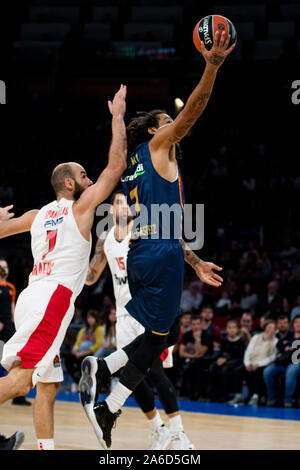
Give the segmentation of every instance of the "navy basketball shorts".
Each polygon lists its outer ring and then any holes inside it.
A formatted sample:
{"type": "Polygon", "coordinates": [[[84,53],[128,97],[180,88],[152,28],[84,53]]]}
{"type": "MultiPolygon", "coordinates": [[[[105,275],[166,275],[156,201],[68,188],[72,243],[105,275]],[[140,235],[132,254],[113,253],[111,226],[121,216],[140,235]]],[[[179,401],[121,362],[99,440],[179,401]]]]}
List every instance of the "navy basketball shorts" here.
{"type": "Polygon", "coordinates": [[[184,275],[184,257],[182,247],[178,240],[141,240],[136,242],[131,243],[128,254],[127,265],[129,287],[132,298],[126,305],[127,311],[139,322],[143,325],[146,330],[158,334],[164,335],[168,333],[176,317],[181,314],[180,307],[180,303],[183,285],[184,275]]]}

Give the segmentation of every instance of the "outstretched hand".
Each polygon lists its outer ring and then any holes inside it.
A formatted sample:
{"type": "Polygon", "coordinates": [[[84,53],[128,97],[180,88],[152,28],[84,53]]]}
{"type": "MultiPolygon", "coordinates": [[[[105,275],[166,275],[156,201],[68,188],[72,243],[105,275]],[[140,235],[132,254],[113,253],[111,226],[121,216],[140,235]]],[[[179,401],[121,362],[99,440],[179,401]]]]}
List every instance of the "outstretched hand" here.
{"type": "Polygon", "coordinates": [[[223,279],[217,274],[212,270],[222,271],[222,268],[210,262],[206,262],[201,260],[201,261],[197,263],[194,267],[194,269],[197,275],[201,281],[205,283],[215,287],[219,287],[222,285],[223,279]]]}
{"type": "Polygon", "coordinates": [[[218,68],[221,66],[225,59],[232,51],[235,48],[236,42],[227,49],[230,41],[231,36],[229,34],[225,40],[225,31],[221,32],[217,31],[214,36],[213,46],[211,50],[207,50],[205,46],[203,41],[201,41],[201,52],[205,59],[207,63],[214,66],[218,68]]]}
{"type": "Polygon", "coordinates": [[[0,206],[0,221],[5,221],[11,219],[16,214],[8,212],[13,208],[13,205],[12,205],[1,208],[0,206]]]}
{"type": "Polygon", "coordinates": [[[127,88],[125,85],[121,84],[119,91],[115,94],[113,101],[108,101],[108,106],[110,111],[112,115],[116,117],[117,116],[124,117],[126,110],[126,98],[127,88]]]}

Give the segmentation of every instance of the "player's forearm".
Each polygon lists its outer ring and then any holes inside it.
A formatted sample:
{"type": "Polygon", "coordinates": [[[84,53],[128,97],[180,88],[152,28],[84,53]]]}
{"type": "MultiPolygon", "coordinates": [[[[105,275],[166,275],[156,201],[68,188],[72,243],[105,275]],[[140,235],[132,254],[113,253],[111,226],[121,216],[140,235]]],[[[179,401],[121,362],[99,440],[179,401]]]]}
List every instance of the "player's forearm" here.
{"type": "Polygon", "coordinates": [[[112,140],[109,152],[109,156],[108,167],[117,171],[120,172],[120,177],[123,172],[126,168],[127,148],[126,128],[123,117],[119,116],[112,116],[112,140]]]}
{"type": "Polygon", "coordinates": [[[213,88],[217,73],[217,67],[210,64],[207,64],[201,79],[199,83],[190,95],[184,108],[174,122],[175,132],[173,139],[174,142],[182,139],[186,135],[202,114],[206,107],[210,97],[213,88]]]}
{"type": "Polygon", "coordinates": [[[183,250],[184,256],[184,260],[194,268],[197,263],[201,262],[201,260],[189,247],[182,238],[180,241],[183,250]]]}

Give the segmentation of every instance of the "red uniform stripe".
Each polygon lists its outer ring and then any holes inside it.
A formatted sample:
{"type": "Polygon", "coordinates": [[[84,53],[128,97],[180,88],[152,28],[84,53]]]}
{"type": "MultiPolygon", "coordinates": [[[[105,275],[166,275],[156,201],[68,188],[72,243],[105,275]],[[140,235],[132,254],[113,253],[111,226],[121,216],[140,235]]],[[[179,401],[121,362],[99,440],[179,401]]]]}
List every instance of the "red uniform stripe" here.
{"type": "Polygon", "coordinates": [[[70,300],[73,293],[71,290],[59,284],[57,288],[54,292],[51,297],[43,317],[36,329],[31,335],[25,345],[17,354],[21,359],[23,368],[34,368],[37,364],[45,355],[52,345],[57,335],[63,319],[70,306],[70,300]]]}
{"type": "Polygon", "coordinates": [[[182,179],[180,174],[179,172],[178,177],[179,187],[180,199],[181,205],[184,212],[183,196],[182,179]]]}

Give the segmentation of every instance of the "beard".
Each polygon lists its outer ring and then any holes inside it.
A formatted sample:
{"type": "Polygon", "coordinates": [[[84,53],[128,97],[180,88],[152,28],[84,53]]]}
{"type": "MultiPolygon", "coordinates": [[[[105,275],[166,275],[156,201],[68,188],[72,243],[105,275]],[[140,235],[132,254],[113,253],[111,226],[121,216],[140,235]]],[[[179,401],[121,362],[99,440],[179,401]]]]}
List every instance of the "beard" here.
{"type": "Polygon", "coordinates": [[[75,179],[74,181],[75,185],[74,192],[73,196],[76,202],[78,200],[85,189],[86,188],[83,188],[75,179]]]}

